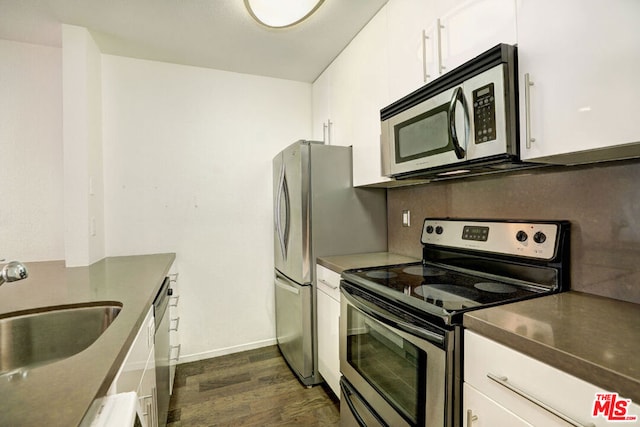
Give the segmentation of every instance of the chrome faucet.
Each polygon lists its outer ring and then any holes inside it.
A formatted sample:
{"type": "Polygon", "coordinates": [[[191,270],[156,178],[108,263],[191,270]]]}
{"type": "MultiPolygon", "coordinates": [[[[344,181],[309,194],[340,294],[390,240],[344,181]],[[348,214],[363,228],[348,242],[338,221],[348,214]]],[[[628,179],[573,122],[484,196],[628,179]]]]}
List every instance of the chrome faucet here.
{"type": "Polygon", "coordinates": [[[21,262],[17,261],[11,261],[4,266],[0,272],[0,286],[6,282],[12,282],[24,279],[28,277],[28,273],[27,269],[21,262]]]}

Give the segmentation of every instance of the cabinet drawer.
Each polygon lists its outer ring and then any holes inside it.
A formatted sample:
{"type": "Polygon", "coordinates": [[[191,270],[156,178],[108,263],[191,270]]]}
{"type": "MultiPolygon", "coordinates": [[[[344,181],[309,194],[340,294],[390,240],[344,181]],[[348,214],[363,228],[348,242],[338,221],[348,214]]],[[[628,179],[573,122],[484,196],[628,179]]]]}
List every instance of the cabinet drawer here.
{"type": "Polygon", "coordinates": [[[484,427],[498,427],[502,426],[509,427],[531,427],[532,425],[528,423],[513,413],[476,390],[475,388],[466,383],[463,387],[465,410],[463,413],[463,426],[484,427]]]}
{"type": "Polygon", "coordinates": [[[316,265],[316,280],[318,288],[334,299],[339,302],[340,300],[340,274],[320,265],[316,265]]]}
{"type": "MultiPolygon", "coordinates": [[[[607,393],[603,389],[477,334],[470,331],[465,332],[464,381],[491,399],[533,425],[556,426],[569,426],[572,422],[562,418],[571,419],[577,425],[590,425],[601,426],[612,425],[603,417],[592,418],[596,393],[607,393]]],[[[639,407],[633,403],[627,413],[640,416],[639,407]]]]}

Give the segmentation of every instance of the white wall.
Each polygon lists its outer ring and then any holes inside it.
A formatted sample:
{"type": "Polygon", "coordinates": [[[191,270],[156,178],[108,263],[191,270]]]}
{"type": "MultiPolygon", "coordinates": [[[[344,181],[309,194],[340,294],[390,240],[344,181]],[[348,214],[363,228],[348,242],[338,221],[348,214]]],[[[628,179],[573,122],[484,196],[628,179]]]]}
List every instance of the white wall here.
{"type": "Polygon", "coordinates": [[[62,25],[62,33],[63,47],[62,51],[63,89],[62,103],[63,107],[64,183],[65,260],[68,267],[89,265],[105,257],[102,156],[101,52],[87,29],[81,27],[62,25]]]}
{"type": "Polygon", "coordinates": [[[0,203],[0,258],[17,259],[24,261],[37,261],[64,259],[63,210],[62,104],[61,49],[0,40],[0,182],[2,186],[2,199],[0,203]]]}
{"type": "Polygon", "coordinates": [[[182,346],[181,361],[195,360],[274,343],[272,185],[271,160],[276,153],[295,140],[309,137],[311,133],[311,88],[310,84],[171,64],[102,55],[106,251],[108,256],[176,251],[181,284],[180,323],[182,346]]]}

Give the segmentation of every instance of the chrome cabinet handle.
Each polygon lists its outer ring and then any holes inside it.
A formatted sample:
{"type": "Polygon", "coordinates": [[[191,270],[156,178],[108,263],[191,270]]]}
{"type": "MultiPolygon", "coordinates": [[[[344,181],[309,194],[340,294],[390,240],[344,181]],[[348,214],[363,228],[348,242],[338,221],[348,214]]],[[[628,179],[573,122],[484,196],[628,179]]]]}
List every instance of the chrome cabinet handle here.
{"type": "Polygon", "coordinates": [[[426,33],[426,30],[422,29],[422,51],[423,73],[423,80],[425,84],[431,76],[428,74],[427,65],[426,53],[427,53],[426,45],[429,38],[426,33]]]}
{"type": "Polygon", "coordinates": [[[170,326],[169,331],[178,331],[179,324],[180,320],[180,317],[178,317],[174,319],[170,319],[170,322],[175,321],[175,326],[176,327],[172,328],[170,326]]]}
{"type": "Polygon", "coordinates": [[[472,427],[473,422],[478,420],[478,416],[473,414],[472,410],[468,409],[470,410],[467,410],[467,419],[466,426],[468,427],[472,427]]]}
{"type": "Polygon", "coordinates": [[[169,360],[172,361],[176,361],[176,363],[179,359],[180,354],[181,350],[181,344],[179,344],[175,346],[170,346],[169,355],[169,360]],[[175,358],[172,358],[171,355],[173,349],[177,349],[177,352],[175,358]]]}
{"type": "Polygon", "coordinates": [[[326,145],[327,141],[327,134],[328,124],[323,122],[323,141],[326,145]]]}
{"type": "Polygon", "coordinates": [[[327,122],[327,144],[330,145],[332,144],[332,140],[331,135],[332,126],[333,122],[332,121],[328,119],[327,122]]]}
{"type": "Polygon", "coordinates": [[[158,419],[157,421],[158,416],[157,411],[157,388],[153,386],[152,391],[152,398],[150,403],[151,405],[151,418],[152,418],[150,426],[157,426],[158,424],[158,419]]]}
{"type": "Polygon", "coordinates": [[[527,149],[531,149],[532,143],[536,141],[531,135],[531,98],[530,89],[534,84],[530,77],[530,73],[526,73],[525,76],[525,114],[525,118],[526,140],[525,145],[527,149]]]}
{"type": "Polygon", "coordinates": [[[172,296],[171,295],[170,300],[172,300],[176,303],[174,304],[169,304],[170,307],[177,307],[179,303],[179,300],[180,296],[178,295],[174,296],[172,296]]]}
{"type": "Polygon", "coordinates": [[[326,285],[333,290],[335,290],[339,288],[339,285],[334,286],[334,285],[328,282],[327,280],[323,279],[319,279],[319,281],[326,285]]]}
{"type": "Polygon", "coordinates": [[[445,68],[442,64],[442,45],[441,30],[445,28],[441,23],[441,19],[437,19],[437,35],[438,41],[437,45],[438,49],[438,68],[440,76],[443,72],[445,68]]]}
{"type": "Polygon", "coordinates": [[[486,376],[491,380],[513,392],[524,398],[539,407],[560,418],[571,425],[578,427],[597,427],[592,423],[581,423],[564,414],[543,402],[517,387],[516,387],[508,382],[508,378],[503,376],[498,376],[491,373],[487,373],[486,376]]]}

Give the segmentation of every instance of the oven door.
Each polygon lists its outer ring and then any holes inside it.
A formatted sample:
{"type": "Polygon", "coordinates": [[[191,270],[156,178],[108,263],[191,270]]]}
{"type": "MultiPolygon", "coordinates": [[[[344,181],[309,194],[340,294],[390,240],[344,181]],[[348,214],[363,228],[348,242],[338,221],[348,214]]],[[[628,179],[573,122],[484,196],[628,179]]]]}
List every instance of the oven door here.
{"type": "Polygon", "coordinates": [[[353,404],[342,406],[352,412],[358,411],[357,407],[368,408],[369,414],[349,414],[341,409],[341,425],[349,425],[349,419],[360,419],[372,416],[381,421],[379,425],[400,426],[447,426],[445,412],[451,395],[446,391],[447,378],[451,376],[447,360],[447,349],[450,341],[449,332],[408,323],[385,308],[383,302],[342,282],[340,327],[340,368],[346,382],[352,386],[354,393],[341,393],[345,401],[351,399],[353,404]],[[353,401],[352,396],[357,396],[360,403],[353,401]]]}

